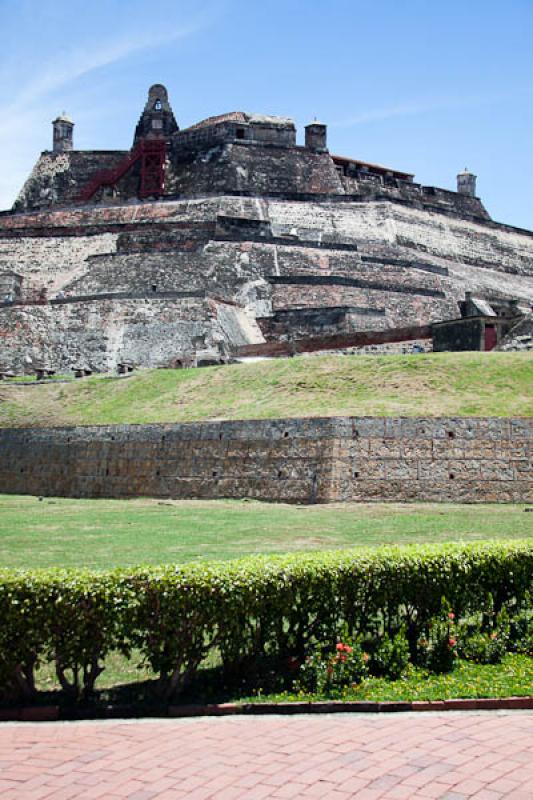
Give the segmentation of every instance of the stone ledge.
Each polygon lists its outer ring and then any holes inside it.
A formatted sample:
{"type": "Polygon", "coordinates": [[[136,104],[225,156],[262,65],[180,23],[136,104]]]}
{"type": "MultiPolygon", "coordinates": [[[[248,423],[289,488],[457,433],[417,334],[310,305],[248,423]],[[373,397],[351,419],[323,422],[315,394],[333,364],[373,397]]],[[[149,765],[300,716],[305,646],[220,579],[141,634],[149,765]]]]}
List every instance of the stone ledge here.
{"type": "Polygon", "coordinates": [[[513,697],[504,698],[478,698],[452,699],[440,701],[325,701],[310,702],[252,703],[245,704],[228,703],[201,705],[175,705],[142,709],[133,705],[111,705],[99,707],[83,707],[63,708],[57,705],[0,708],[0,722],[31,722],[94,719],[114,719],[138,717],[160,717],[183,718],[206,716],[261,715],[277,714],[282,715],[336,713],[377,713],[500,710],[533,710],[533,696],[513,697]]]}

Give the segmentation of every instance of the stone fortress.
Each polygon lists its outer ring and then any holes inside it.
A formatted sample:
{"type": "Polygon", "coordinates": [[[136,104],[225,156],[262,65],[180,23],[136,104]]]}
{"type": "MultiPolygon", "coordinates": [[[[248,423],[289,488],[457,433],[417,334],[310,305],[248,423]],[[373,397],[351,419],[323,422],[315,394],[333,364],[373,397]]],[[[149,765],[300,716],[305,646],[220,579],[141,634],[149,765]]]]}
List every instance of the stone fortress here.
{"type": "MultiPolygon", "coordinates": [[[[327,343],[376,347],[405,342],[435,349],[504,349],[532,339],[533,233],[493,221],[476,195],[475,176],[466,170],[458,175],[457,192],[419,185],[411,174],[329,153],[326,126],[317,120],[305,127],[305,145],[297,145],[295,125],[290,119],[237,112],[220,115],[180,131],[162,85],[151,87],[130,151],[76,151],[73,146],[73,122],[64,114],[53,121],[53,151],[42,153],[11,211],[0,214],[0,360],[4,373],[76,370],[77,375],[135,367],[181,367],[223,362],[245,354],[284,354],[326,348],[327,343]]],[[[531,419],[345,417],[152,425],[0,429],[0,484],[4,492],[91,497],[246,497],[300,503],[373,500],[395,501],[526,502],[533,500],[531,419]]]]}
{"type": "Polygon", "coordinates": [[[533,232],[494,222],[476,194],[476,177],[466,170],[457,176],[457,192],[416,184],[413,174],[329,153],[326,125],[316,120],[305,127],[305,144],[298,144],[292,119],[238,112],[213,117],[180,130],[163,85],[151,86],[129,151],[82,151],[74,149],[74,123],[64,114],[53,121],[53,150],[42,153],[11,210],[0,214],[0,367],[18,374],[46,365],[60,373],[74,368],[105,372],[123,363],[150,367],[199,365],[227,361],[237,352],[257,352],[294,341],[339,335],[386,341],[387,332],[402,329],[409,340],[432,325],[444,350],[450,321],[456,321],[451,338],[461,338],[465,316],[478,326],[470,329],[470,349],[488,349],[505,344],[501,318],[520,322],[533,303],[533,232]]]}

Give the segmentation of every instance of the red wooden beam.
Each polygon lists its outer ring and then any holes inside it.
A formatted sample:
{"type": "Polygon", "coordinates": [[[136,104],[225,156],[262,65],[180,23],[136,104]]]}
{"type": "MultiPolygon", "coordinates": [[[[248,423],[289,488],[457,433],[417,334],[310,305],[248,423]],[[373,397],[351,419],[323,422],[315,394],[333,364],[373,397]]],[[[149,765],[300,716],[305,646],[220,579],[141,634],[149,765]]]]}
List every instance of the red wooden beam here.
{"type": "Polygon", "coordinates": [[[364,331],[319,337],[307,337],[285,342],[274,342],[246,345],[236,348],[234,354],[239,357],[254,356],[290,356],[298,353],[350,348],[348,347],[356,347],[432,338],[431,325],[393,328],[381,331],[364,331]]]}

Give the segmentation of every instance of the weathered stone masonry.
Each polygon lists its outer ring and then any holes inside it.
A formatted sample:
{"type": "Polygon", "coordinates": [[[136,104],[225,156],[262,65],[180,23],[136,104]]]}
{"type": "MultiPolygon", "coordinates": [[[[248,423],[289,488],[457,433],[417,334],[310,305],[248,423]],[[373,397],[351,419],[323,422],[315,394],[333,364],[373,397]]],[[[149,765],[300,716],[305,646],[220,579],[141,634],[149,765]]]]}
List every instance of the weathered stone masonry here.
{"type": "Polygon", "coordinates": [[[206,498],[243,497],[299,503],[346,501],[388,501],[533,502],[533,421],[528,419],[472,418],[393,418],[345,417],[155,425],[21,429],[0,430],[0,482],[1,492],[82,497],[123,497],[148,496],[179,498],[206,498]]]}
{"type": "Polygon", "coordinates": [[[60,373],[82,368],[105,373],[127,360],[136,366],[159,367],[226,362],[240,346],[331,334],[381,331],[456,319],[466,291],[487,302],[516,301],[525,314],[533,302],[533,233],[493,221],[476,194],[476,177],[466,170],[457,176],[457,192],[416,183],[411,173],[329,153],[326,124],[315,122],[305,127],[305,145],[297,145],[297,131],[292,119],[236,111],[210,118],[180,130],[163,85],[152,85],[129,151],[82,151],[74,149],[73,122],[63,114],[53,122],[53,152],[43,152],[11,211],[0,214],[0,368],[20,374],[44,365],[60,373]]]}

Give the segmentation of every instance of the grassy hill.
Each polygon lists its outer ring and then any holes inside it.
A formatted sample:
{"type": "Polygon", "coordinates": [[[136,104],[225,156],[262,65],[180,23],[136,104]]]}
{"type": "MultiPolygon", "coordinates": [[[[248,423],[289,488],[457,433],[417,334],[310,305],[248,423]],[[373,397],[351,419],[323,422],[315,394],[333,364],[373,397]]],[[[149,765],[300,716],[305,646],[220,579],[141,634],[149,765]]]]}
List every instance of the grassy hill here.
{"type": "Polygon", "coordinates": [[[291,416],[371,415],[380,416],[454,415],[459,416],[533,416],[533,353],[443,353],[400,356],[344,356],[328,355],[274,360],[201,369],[169,370],[140,370],[125,380],[99,376],[72,382],[32,386],[0,385],[0,426],[169,422],[215,419],[268,418],[291,416]]]}

